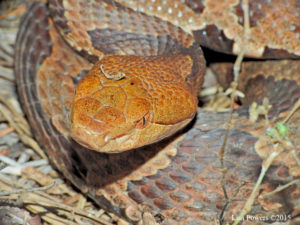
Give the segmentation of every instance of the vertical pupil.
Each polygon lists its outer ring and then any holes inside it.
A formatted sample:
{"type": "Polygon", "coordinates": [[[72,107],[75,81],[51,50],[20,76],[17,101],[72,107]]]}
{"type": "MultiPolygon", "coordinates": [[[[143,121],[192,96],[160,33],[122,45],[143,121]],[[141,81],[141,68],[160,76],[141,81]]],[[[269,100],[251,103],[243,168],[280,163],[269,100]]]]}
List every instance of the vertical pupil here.
{"type": "Polygon", "coordinates": [[[144,116],[142,119],[143,127],[146,123],[146,120],[144,116]]]}

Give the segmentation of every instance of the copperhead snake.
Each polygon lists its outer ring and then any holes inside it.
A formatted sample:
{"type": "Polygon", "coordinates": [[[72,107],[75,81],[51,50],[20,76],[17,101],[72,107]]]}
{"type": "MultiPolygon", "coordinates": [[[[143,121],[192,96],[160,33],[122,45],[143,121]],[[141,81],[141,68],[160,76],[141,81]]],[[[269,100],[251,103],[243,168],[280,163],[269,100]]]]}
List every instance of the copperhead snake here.
{"type": "MultiPolygon", "coordinates": [[[[300,58],[300,5],[298,0],[278,1],[259,0],[250,2],[250,35],[245,48],[243,38],[243,10],[240,1],[160,0],[121,1],[103,0],[92,1],[74,0],[50,0],[46,3],[36,2],[30,6],[21,23],[16,44],[15,71],[21,101],[35,136],[45,149],[52,163],[76,186],[102,207],[119,215],[134,224],[147,224],[146,216],[160,224],[212,224],[216,221],[231,223],[233,218],[243,206],[255,182],[263,159],[271,151],[264,130],[264,119],[253,122],[248,119],[248,107],[254,100],[261,104],[264,97],[268,97],[272,107],[269,113],[270,123],[274,124],[284,118],[300,96],[299,60],[272,61],[243,64],[239,87],[246,95],[242,107],[234,112],[224,158],[224,167],[227,171],[223,178],[218,154],[224,137],[228,114],[207,112],[198,108],[197,94],[202,86],[205,69],[205,62],[200,45],[206,46],[218,51],[237,54],[242,48],[246,49],[246,55],[257,58],[300,58]],[[197,111],[197,117],[187,131],[183,139],[177,139],[172,135],[192,121],[197,111]],[[225,181],[226,194],[232,200],[228,203],[220,182],[225,181]]],[[[299,217],[299,184],[295,184],[270,198],[257,200],[251,213],[255,215],[288,214],[293,218],[299,217]]],[[[270,170],[260,191],[267,192],[300,176],[299,165],[289,152],[285,152],[270,170]]],[[[299,111],[289,121],[289,137],[298,148],[295,155],[299,156],[299,111]]],[[[215,71],[228,71],[226,67],[215,65],[215,71]]]]}

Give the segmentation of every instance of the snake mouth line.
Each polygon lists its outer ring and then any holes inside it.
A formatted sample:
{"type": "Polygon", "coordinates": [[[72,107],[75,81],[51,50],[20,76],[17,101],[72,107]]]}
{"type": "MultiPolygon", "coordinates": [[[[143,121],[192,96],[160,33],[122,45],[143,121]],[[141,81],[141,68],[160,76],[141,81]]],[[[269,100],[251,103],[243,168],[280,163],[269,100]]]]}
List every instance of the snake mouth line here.
{"type": "Polygon", "coordinates": [[[71,138],[78,143],[83,146],[91,150],[106,153],[116,153],[128,150],[135,147],[140,139],[136,138],[139,134],[138,130],[132,130],[127,133],[123,133],[115,136],[108,131],[105,131],[101,133],[96,133],[85,128],[80,126],[72,126],[71,138]]]}
{"type": "Polygon", "coordinates": [[[187,124],[191,121],[193,117],[180,122],[175,125],[165,125],[153,123],[148,124],[147,128],[143,129],[134,129],[128,130],[124,133],[114,135],[108,131],[101,133],[95,133],[80,126],[72,125],[71,131],[71,136],[76,142],[85,147],[91,150],[104,153],[118,153],[142,147],[143,146],[150,145],[161,140],[173,135],[180,130],[187,124]]]}

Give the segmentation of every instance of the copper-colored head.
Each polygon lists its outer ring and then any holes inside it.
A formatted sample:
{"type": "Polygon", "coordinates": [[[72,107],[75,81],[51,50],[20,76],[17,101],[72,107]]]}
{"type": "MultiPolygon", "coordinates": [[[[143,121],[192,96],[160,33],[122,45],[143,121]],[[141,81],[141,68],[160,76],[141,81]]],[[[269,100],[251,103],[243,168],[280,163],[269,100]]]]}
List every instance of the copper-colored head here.
{"type": "Polygon", "coordinates": [[[82,80],[77,86],[71,113],[70,117],[71,123],[71,135],[73,139],[85,147],[101,152],[120,152],[135,148],[155,142],[173,134],[189,122],[194,116],[197,106],[197,98],[195,92],[185,81],[187,76],[191,73],[192,67],[192,59],[188,56],[179,56],[166,58],[162,57],[118,56],[111,56],[103,59],[95,64],[92,70],[82,80]]]}

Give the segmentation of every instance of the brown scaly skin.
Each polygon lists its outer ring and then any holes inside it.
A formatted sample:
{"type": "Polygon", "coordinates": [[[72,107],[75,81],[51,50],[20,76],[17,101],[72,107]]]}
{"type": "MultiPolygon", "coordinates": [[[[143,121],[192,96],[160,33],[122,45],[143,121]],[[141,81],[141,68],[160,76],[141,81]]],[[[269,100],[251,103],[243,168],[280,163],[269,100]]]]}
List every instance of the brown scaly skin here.
{"type": "MultiPolygon", "coordinates": [[[[93,151],[78,144],[73,138],[85,145],[95,149],[103,144],[105,137],[94,142],[82,139],[83,134],[101,120],[107,131],[113,133],[112,137],[121,138],[126,129],[142,132],[143,128],[165,125],[181,120],[173,132],[193,117],[196,109],[194,96],[202,82],[203,66],[204,62],[201,50],[196,44],[202,40],[224,41],[220,46],[232,51],[233,45],[239,46],[240,35],[230,39],[232,32],[241,33],[242,26],[234,12],[239,12],[240,4],[235,1],[214,5],[212,0],[206,2],[189,0],[184,4],[175,1],[166,5],[157,0],[154,9],[161,5],[161,11],[167,11],[172,4],[176,13],[161,19],[137,12],[115,2],[107,0],[99,1],[100,7],[84,7],[87,1],[51,0],[48,8],[44,3],[35,3],[29,9],[21,24],[16,46],[16,58],[15,69],[21,101],[36,138],[44,147],[51,161],[70,181],[102,207],[119,215],[134,224],[144,222],[147,214],[161,224],[211,224],[221,220],[232,223],[232,216],[237,216],[249,195],[257,178],[262,160],[272,149],[272,144],[266,140],[264,120],[252,122],[248,119],[247,105],[254,101],[262,101],[264,95],[270,98],[271,110],[270,121],[271,127],[286,115],[300,96],[299,77],[299,65],[298,61],[269,62],[266,70],[261,69],[260,64],[245,65],[246,70],[254,75],[242,74],[240,87],[247,95],[245,106],[234,113],[224,158],[224,166],[227,171],[224,178],[218,155],[223,142],[228,114],[207,112],[198,109],[196,121],[184,137],[174,137],[151,145],[114,154],[109,154],[93,151]],[[197,23],[200,27],[195,28],[187,22],[189,17],[209,19],[208,11],[216,11],[225,5],[225,14],[209,22],[197,23]],[[188,7],[180,24],[172,16],[188,7]],[[173,100],[167,101],[169,96],[178,97],[178,103],[188,107],[178,107],[173,100]],[[218,38],[214,39],[208,35],[220,27],[218,38]],[[188,101],[182,101],[184,92],[194,97],[188,101]],[[121,79],[113,80],[120,72],[126,75],[121,79]],[[178,117],[165,112],[180,111],[178,117]],[[281,66],[286,67],[278,74],[274,73],[281,66]],[[221,185],[223,178],[226,191],[226,197],[221,185]],[[198,37],[205,30],[208,36],[198,37]],[[165,102],[163,109],[155,107],[165,102]],[[101,108],[86,108],[87,104],[101,108]],[[137,60],[143,63],[133,67],[137,60]],[[270,69],[270,64],[275,64],[275,69],[270,69]],[[64,35],[64,39],[58,34],[57,30],[64,35]],[[133,82],[137,89],[131,89],[133,82]],[[130,58],[136,61],[125,62],[130,58]],[[111,95],[112,90],[118,97],[111,95]],[[87,10],[78,11],[79,7],[87,10]],[[168,94],[161,94],[162,89],[168,94]],[[121,132],[115,127],[122,127],[121,132]],[[129,123],[122,124],[126,119],[129,123]],[[222,27],[229,24],[227,29],[222,27]],[[135,107],[129,109],[130,104],[135,107]],[[211,24],[206,27],[202,24],[211,24]]],[[[280,214],[292,215],[290,222],[296,224],[299,213],[297,206],[299,202],[299,184],[296,183],[285,190],[266,198],[258,198],[250,214],[268,216],[280,214]]],[[[284,152],[271,169],[260,189],[260,193],[266,193],[299,177],[300,169],[294,156],[288,152],[284,152]]],[[[292,24],[277,27],[281,30],[295,26],[294,32],[278,32],[278,40],[271,38],[271,45],[281,52],[294,57],[299,55],[299,39],[290,39],[289,45],[280,35],[297,35],[298,26],[297,7],[291,7],[289,12],[284,11],[292,24]]],[[[299,111],[289,122],[289,137],[297,149],[299,144],[299,111]]],[[[253,56],[261,56],[263,47],[268,45],[258,34],[249,45],[259,47],[253,56]]],[[[252,28],[262,18],[269,14],[267,10],[252,17],[252,28]]],[[[282,7],[283,1],[278,1],[271,10],[282,7]]],[[[102,131],[94,127],[93,132],[101,136],[102,131]]],[[[264,11],[269,1],[261,1],[264,11]]],[[[155,134],[159,140],[168,128],[160,134],[155,134]]],[[[257,11],[260,7],[252,4],[252,9],[257,11]]],[[[121,146],[125,151],[129,146],[121,146]]],[[[136,139],[137,146],[142,144],[136,139]]],[[[295,1],[288,1],[292,6],[295,1]]],[[[152,142],[151,137],[145,141],[152,142]]]]}

